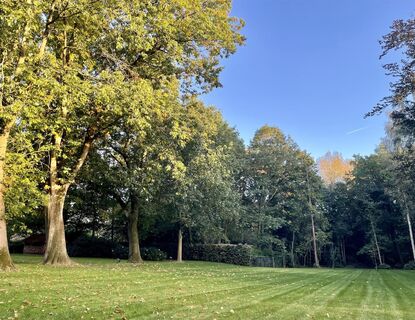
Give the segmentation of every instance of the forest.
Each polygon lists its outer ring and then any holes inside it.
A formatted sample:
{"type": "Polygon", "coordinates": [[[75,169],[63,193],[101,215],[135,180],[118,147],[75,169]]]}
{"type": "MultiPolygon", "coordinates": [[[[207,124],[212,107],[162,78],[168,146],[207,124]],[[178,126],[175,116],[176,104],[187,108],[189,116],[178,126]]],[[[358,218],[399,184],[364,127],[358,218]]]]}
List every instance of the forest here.
{"type": "Polygon", "coordinates": [[[236,129],[230,126],[216,107],[206,105],[200,96],[222,85],[219,78],[223,59],[228,58],[245,42],[243,31],[244,21],[231,15],[231,0],[135,0],[23,1],[3,0],[0,5],[0,267],[4,270],[15,269],[10,252],[21,252],[24,238],[43,235],[45,240],[44,264],[62,266],[74,264],[70,257],[107,257],[141,264],[144,260],[170,259],[180,261],[188,259],[217,260],[218,255],[236,255],[235,263],[256,265],[252,261],[271,261],[273,267],[321,267],[396,268],[415,269],[415,249],[412,222],[415,218],[415,100],[415,19],[395,21],[381,41],[382,57],[398,52],[401,56],[385,66],[385,72],[392,77],[389,94],[375,106],[367,106],[367,118],[387,111],[389,118],[384,137],[373,154],[346,159],[334,151],[316,160],[279,128],[265,124],[257,130],[249,144],[245,144],[236,129]],[[238,261],[247,249],[250,261],[238,261]]]}

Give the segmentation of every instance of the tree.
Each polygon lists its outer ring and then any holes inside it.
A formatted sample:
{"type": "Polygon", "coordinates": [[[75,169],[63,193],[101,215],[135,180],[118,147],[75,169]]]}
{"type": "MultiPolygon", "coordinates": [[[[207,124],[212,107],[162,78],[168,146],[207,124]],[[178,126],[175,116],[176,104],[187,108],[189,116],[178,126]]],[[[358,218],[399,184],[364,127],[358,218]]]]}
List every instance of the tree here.
{"type": "MultiPolygon", "coordinates": [[[[246,208],[245,223],[252,233],[247,233],[246,240],[255,244],[263,250],[272,255],[276,252],[281,252],[284,261],[287,244],[287,239],[291,238],[291,263],[295,265],[295,243],[299,241],[300,235],[311,234],[311,243],[317,243],[317,234],[314,218],[317,213],[320,217],[319,208],[319,179],[315,171],[314,162],[309,155],[302,151],[298,147],[290,138],[285,136],[277,127],[262,126],[256,133],[247,151],[246,158],[246,168],[242,175],[243,202],[246,208]]],[[[304,246],[308,251],[310,242],[308,237],[304,246]]]]}
{"type": "Polygon", "coordinates": [[[5,181],[7,174],[6,164],[10,135],[13,128],[22,115],[31,115],[33,103],[37,103],[38,89],[36,85],[37,80],[33,76],[37,69],[36,62],[43,57],[45,45],[49,36],[49,29],[42,28],[46,24],[51,27],[54,22],[48,18],[42,26],[41,7],[46,9],[54,5],[44,2],[36,4],[31,1],[17,3],[7,0],[0,3],[0,31],[1,35],[0,44],[0,269],[9,269],[13,268],[9,253],[7,240],[5,195],[7,188],[5,181]]]}
{"type": "Polygon", "coordinates": [[[183,132],[180,123],[185,115],[184,110],[177,100],[177,90],[172,90],[170,95],[166,93],[158,99],[161,109],[150,109],[147,115],[148,119],[146,126],[132,122],[123,122],[119,124],[118,130],[107,136],[106,140],[99,147],[98,155],[106,164],[103,170],[110,173],[107,182],[113,187],[109,191],[110,196],[116,199],[128,219],[129,257],[129,261],[133,263],[142,263],[140,251],[138,229],[138,218],[143,216],[160,192],[161,184],[166,174],[178,175],[182,169],[182,163],[176,159],[176,150],[187,140],[187,134],[183,132]]]}
{"type": "Polygon", "coordinates": [[[346,183],[340,182],[334,185],[330,188],[325,190],[324,197],[325,195],[324,205],[325,210],[330,226],[330,230],[332,234],[332,245],[331,260],[332,266],[345,266],[348,262],[348,256],[350,245],[349,238],[351,243],[354,234],[355,222],[353,218],[351,207],[352,197],[346,183]]]}
{"type": "Polygon", "coordinates": [[[397,147],[391,155],[394,159],[389,167],[393,175],[392,180],[392,186],[388,191],[391,196],[394,197],[401,207],[402,212],[406,221],[408,229],[409,239],[412,251],[412,259],[415,260],[415,246],[412,222],[412,214],[414,206],[414,184],[415,178],[414,173],[413,148],[406,149],[397,147]]]}
{"type": "Polygon", "coordinates": [[[343,182],[352,169],[351,162],[347,160],[343,159],[342,155],[337,152],[332,153],[328,151],[324,156],[318,159],[318,164],[319,172],[324,182],[328,186],[334,186],[338,182],[343,182]]]}
{"type": "Polygon", "coordinates": [[[355,206],[354,211],[361,216],[365,222],[365,230],[368,240],[362,248],[361,253],[371,255],[375,263],[383,264],[387,261],[393,261],[391,248],[396,241],[397,234],[396,230],[402,220],[399,209],[394,202],[390,193],[388,191],[392,188],[393,175],[390,169],[391,162],[391,158],[384,148],[380,147],[375,154],[365,157],[356,157],[354,162],[353,179],[349,182],[353,199],[352,206],[355,206]]]}
{"type": "Polygon", "coordinates": [[[49,32],[49,21],[54,21],[54,31],[42,50],[46,52],[41,62],[49,68],[38,71],[37,76],[43,80],[40,84],[44,93],[45,107],[40,114],[39,129],[45,137],[45,143],[50,147],[49,162],[49,186],[47,247],[44,260],[45,264],[67,264],[71,263],[66,251],[63,218],[63,208],[67,192],[86,160],[92,144],[116,128],[117,123],[126,118],[144,126],[147,122],[146,110],[157,107],[156,92],[164,92],[173,78],[179,78],[188,91],[199,84],[205,91],[218,85],[219,57],[227,56],[235,51],[237,45],[243,43],[243,37],[238,34],[241,24],[237,19],[229,17],[230,1],[194,1],[190,2],[174,1],[85,1],[77,3],[58,2],[48,11],[41,12],[41,17],[48,17],[42,21],[49,32]]]}
{"type": "Polygon", "coordinates": [[[415,102],[413,98],[415,93],[413,81],[414,74],[415,48],[415,18],[405,20],[397,20],[392,24],[390,32],[380,41],[382,48],[382,54],[380,58],[384,57],[392,51],[398,51],[403,57],[398,62],[388,63],[384,67],[388,75],[392,76],[396,80],[390,83],[390,95],[384,98],[366,116],[371,116],[379,113],[388,108],[392,109],[390,116],[395,126],[400,127],[402,134],[409,138],[408,142],[412,141],[415,136],[415,102]]]}
{"type": "Polygon", "coordinates": [[[183,231],[188,230],[190,236],[197,234],[199,240],[206,243],[219,242],[226,239],[226,227],[231,221],[235,221],[239,206],[239,198],[234,177],[236,150],[241,147],[241,142],[234,131],[230,129],[216,109],[206,107],[199,101],[191,98],[185,106],[186,113],[185,130],[188,134],[188,140],[178,148],[177,159],[183,165],[180,174],[170,175],[166,184],[170,186],[167,196],[170,207],[175,214],[173,220],[177,226],[178,232],[177,261],[182,262],[183,246],[183,231]]]}
{"type": "MultiPolygon", "coordinates": [[[[415,52],[415,19],[412,18],[407,20],[397,20],[392,24],[390,32],[382,38],[381,44],[383,52],[382,51],[381,59],[392,51],[398,51],[402,58],[397,62],[388,63],[384,67],[388,75],[391,75],[395,80],[390,83],[390,95],[384,98],[367,116],[371,116],[390,108],[392,109],[390,116],[392,120],[392,125],[389,131],[389,136],[393,136],[394,147],[399,146],[395,150],[398,154],[398,162],[401,161],[400,169],[406,172],[405,168],[412,167],[414,162],[413,158],[406,158],[404,166],[402,160],[403,160],[402,153],[405,153],[404,148],[408,149],[406,154],[411,154],[413,149],[413,144],[415,136],[415,100],[414,102],[415,91],[413,79],[414,78],[415,52]]],[[[415,260],[415,250],[409,205],[408,196],[408,178],[398,173],[396,177],[400,180],[396,182],[401,187],[398,187],[399,198],[406,213],[406,219],[408,226],[412,250],[412,255],[415,260]]],[[[409,184],[413,183],[413,179],[409,184]]]]}

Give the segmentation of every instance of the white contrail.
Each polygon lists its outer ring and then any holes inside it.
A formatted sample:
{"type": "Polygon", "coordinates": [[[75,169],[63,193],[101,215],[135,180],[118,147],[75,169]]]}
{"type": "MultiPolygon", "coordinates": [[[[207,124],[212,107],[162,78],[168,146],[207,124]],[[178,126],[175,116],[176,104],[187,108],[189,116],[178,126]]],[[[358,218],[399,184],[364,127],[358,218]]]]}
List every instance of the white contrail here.
{"type": "Polygon", "coordinates": [[[367,127],[364,127],[360,128],[347,132],[346,135],[350,135],[361,131],[367,129],[367,127]]]}

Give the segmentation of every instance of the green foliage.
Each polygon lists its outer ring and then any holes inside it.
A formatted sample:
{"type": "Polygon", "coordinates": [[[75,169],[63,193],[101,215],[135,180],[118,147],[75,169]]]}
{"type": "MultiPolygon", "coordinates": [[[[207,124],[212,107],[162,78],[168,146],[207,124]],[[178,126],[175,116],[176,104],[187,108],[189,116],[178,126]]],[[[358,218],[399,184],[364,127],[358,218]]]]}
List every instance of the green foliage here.
{"type": "MultiPolygon", "coordinates": [[[[43,218],[48,199],[45,195],[71,187],[65,207],[65,224],[70,231],[85,235],[73,243],[70,250],[71,255],[124,257],[126,249],[119,244],[126,242],[125,216],[138,218],[141,239],[158,246],[157,241],[173,243],[179,228],[183,233],[185,243],[210,243],[191,247],[195,256],[204,259],[241,264],[247,264],[248,246],[216,245],[211,243],[247,243],[266,256],[282,256],[285,264],[311,266],[319,257],[326,266],[357,265],[399,265],[411,258],[408,233],[415,206],[415,178],[412,68],[414,57],[414,19],[396,22],[382,42],[384,54],[401,47],[405,60],[385,66],[397,80],[391,86],[391,94],[374,111],[390,106],[393,110],[390,134],[372,156],[355,156],[353,173],[347,180],[324,189],[313,159],[278,128],[267,126],[259,128],[247,149],[235,130],[226,123],[218,110],[204,105],[196,95],[219,86],[220,61],[234,52],[245,40],[239,33],[244,22],[231,16],[231,0],[185,0],[31,1],[21,2],[3,0],[0,8],[0,136],[9,138],[3,187],[10,233],[29,234],[34,231],[44,231],[43,218]]],[[[162,252],[149,248],[142,255],[163,257],[162,252]]]]}
{"type": "Polygon", "coordinates": [[[391,269],[391,266],[388,264],[384,263],[377,266],[378,269],[387,269],[385,270],[391,269]]]}
{"type": "Polygon", "coordinates": [[[318,240],[321,246],[326,243],[325,227],[326,221],[322,208],[321,195],[322,183],[316,172],[315,164],[312,158],[298,147],[291,138],[285,136],[277,127],[262,126],[256,133],[245,155],[245,165],[240,181],[243,194],[243,202],[245,213],[242,218],[246,230],[243,230],[244,240],[255,245],[263,250],[267,250],[270,255],[274,252],[285,252],[289,245],[286,238],[295,236],[295,244],[290,244],[295,255],[305,259],[310,248],[311,240],[311,225],[310,221],[311,213],[315,216],[318,240]]]}
{"type": "Polygon", "coordinates": [[[362,224],[367,228],[363,228],[367,239],[358,253],[365,254],[373,260],[380,264],[384,262],[379,260],[379,255],[383,256],[384,252],[387,251],[396,244],[392,243],[397,241],[396,230],[403,223],[402,216],[396,202],[389,192],[393,187],[393,177],[391,167],[391,157],[384,149],[380,148],[375,155],[364,157],[356,157],[354,161],[353,178],[349,181],[350,195],[352,202],[348,205],[356,216],[357,221],[362,229],[362,224]]]}
{"type": "Polygon", "coordinates": [[[182,131],[187,134],[187,140],[176,148],[176,163],[180,163],[181,172],[170,171],[167,176],[165,193],[167,205],[174,214],[172,220],[183,228],[191,229],[197,239],[203,242],[211,242],[228,241],[229,226],[236,222],[239,214],[240,198],[235,181],[236,177],[235,173],[238,168],[237,150],[241,147],[241,142],[236,132],[230,128],[216,109],[205,107],[202,102],[192,97],[185,105],[183,110],[187,115],[181,119],[187,120],[181,123],[182,131]]]}
{"type": "Polygon", "coordinates": [[[109,258],[113,257],[113,251],[115,244],[109,240],[101,238],[97,238],[85,236],[81,236],[68,245],[68,252],[70,256],[77,257],[92,257],[109,258]]]}
{"type": "Polygon", "coordinates": [[[9,242],[9,250],[11,254],[16,253],[22,254],[23,252],[24,246],[24,242],[22,241],[11,241],[13,242],[9,242]]]}
{"type": "Polygon", "coordinates": [[[39,223],[43,224],[43,218],[38,219],[43,210],[44,196],[40,186],[44,185],[46,178],[42,172],[40,162],[45,153],[38,145],[39,140],[33,139],[33,135],[23,122],[12,131],[12,136],[9,143],[9,150],[6,156],[6,171],[4,183],[5,189],[5,197],[6,217],[9,222],[8,227],[12,235],[16,233],[25,235],[33,233],[33,227],[36,227],[39,223]]]}
{"type": "MultiPolygon", "coordinates": [[[[41,166],[32,166],[42,170],[43,181],[17,179],[22,185],[16,184],[9,194],[16,200],[8,203],[10,217],[32,211],[40,205],[17,197],[27,190],[34,191],[36,183],[50,196],[41,200],[41,204],[53,204],[57,194],[60,202],[64,203],[67,189],[73,184],[85,162],[93,144],[109,137],[114,141],[127,132],[135,138],[135,146],[140,145],[145,134],[151,132],[150,127],[160,125],[152,122],[154,115],[169,118],[168,106],[177,104],[180,95],[209,90],[219,86],[220,60],[232,54],[245,40],[239,32],[243,24],[241,20],[230,16],[231,0],[207,1],[202,0],[188,1],[117,0],[103,1],[30,1],[18,4],[7,0],[0,3],[0,72],[0,130],[2,137],[8,136],[9,129],[25,121],[30,125],[25,129],[31,134],[23,141],[29,145],[39,142],[44,156],[39,158],[41,166]]],[[[153,140],[139,151],[158,155],[145,168],[134,166],[123,173],[128,177],[138,176],[136,180],[125,181],[123,186],[132,189],[130,196],[147,198],[152,191],[155,172],[168,163],[176,175],[182,171],[183,165],[175,159],[168,145],[168,152],[161,151],[176,137],[180,146],[187,137],[181,135],[176,120],[170,121],[165,145],[159,145],[153,140]],[[154,153],[153,146],[159,147],[154,153]]],[[[57,216],[62,220],[62,212],[55,206],[47,205],[49,218],[57,216]]],[[[48,232],[58,232],[57,237],[64,237],[63,227],[52,226],[48,232]]],[[[7,168],[7,175],[12,178],[13,168],[7,168]]],[[[21,225],[20,232],[31,232],[21,225]]],[[[148,160],[143,154],[141,160],[148,160]]],[[[30,165],[24,171],[30,172],[30,165]]],[[[33,199],[42,198],[37,194],[33,199]]]]}
{"type": "Polygon", "coordinates": [[[373,115],[385,110],[388,110],[390,116],[396,129],[400,132],[402,140],[407,142],[408,146],[412,146],[415,136],[415,123],[414,118],[415,106],[415,102],[413,98],[414,91],[412,79],[413,71],[413,66],[415,59],[415,51],[414,47],[415,39],[414,33],[415,23],[414,17],[406,20],[396,20],[392,25],[389,33],[384,36],[380,42],[382,49],[382,53],[381,58],[391,54],[395,61],[387,63],[384,67],[387,74],[393,77],[393,81],[389,83],[390,91],[390,95],[384,98],[375,106],[371,112],[366,115],[373,115]],[[398,55],[394,54],[398,51],[398,55]]]}
{"type": "Polygon", "coordinates": [[[199,244],[191,246],[185,250],[185,259],[193,260],[197,260],[217,262],[227,263],[239,265],[243,265],[247,266],[251,264],[252,251],[252,247],[248,245],[244,245],[222,244],[199,244]]]}
{"type": "Polygon", "coordinates": [[[154,261],[162,261],[167,259],[167,253],[166,253],[158,248],[152,247],[145,247],[147,248],[142,248],[141,252],[143,260],[154,261]]]}
{"type": "Polygon", "coordinates": [[[403,268],[406,270],[415,270],[415,261],[411,261],[407,263],[406,263],[403,268]]]}

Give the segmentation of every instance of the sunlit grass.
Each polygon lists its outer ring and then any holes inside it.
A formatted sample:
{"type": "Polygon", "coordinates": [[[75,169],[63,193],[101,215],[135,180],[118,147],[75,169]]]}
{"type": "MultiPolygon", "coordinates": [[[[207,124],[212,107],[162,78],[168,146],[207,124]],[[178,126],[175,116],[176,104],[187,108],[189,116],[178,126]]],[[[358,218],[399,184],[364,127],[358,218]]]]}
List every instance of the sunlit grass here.
{"type": "Polygon", "coordinates": [[[254,268],[202,262],[187,262],[180,264],[169,262],[156,263],[150,262],[140,266],[135,266],[109,259],[75,259],[81,266],[62,268],[41,266],[41,258],[37,256],[14,255],[19,272],[0,274],[0,319],[18,318],[25,319],[185,319],[415,319],[415,271],[342,269],[282,269],[254,268]]]}

